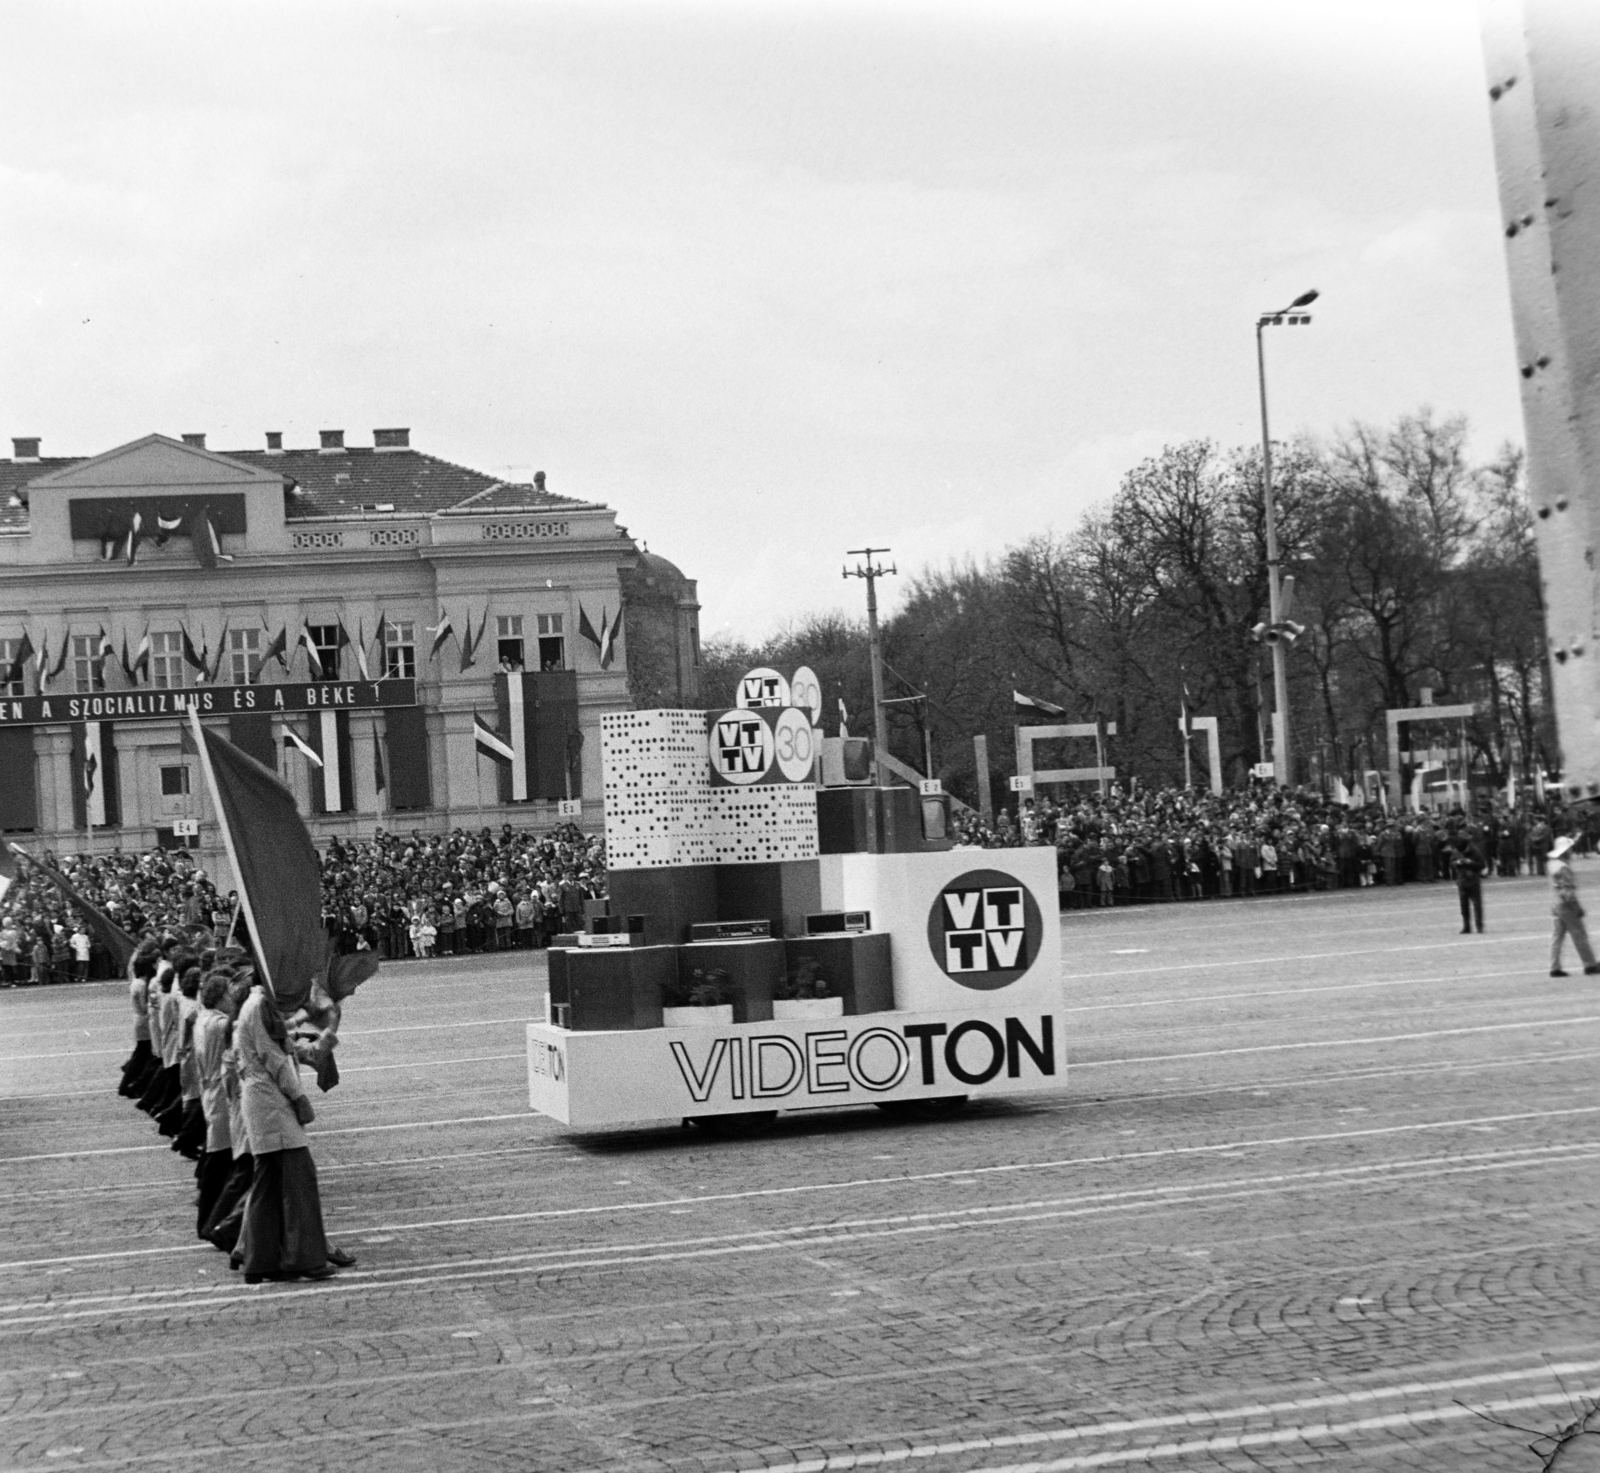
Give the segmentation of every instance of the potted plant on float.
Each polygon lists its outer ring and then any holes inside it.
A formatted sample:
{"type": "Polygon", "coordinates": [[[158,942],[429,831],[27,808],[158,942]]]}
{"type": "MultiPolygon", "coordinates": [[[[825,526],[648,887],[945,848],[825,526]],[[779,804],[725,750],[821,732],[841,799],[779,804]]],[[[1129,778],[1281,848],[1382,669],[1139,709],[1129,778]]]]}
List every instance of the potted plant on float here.
{"type": "Polygon", "coordinates": [[[843,997],[829,993],[829,984],[816,960],[808,958],[801,961],[792,973],[787,973],[773,1002],[773,1017],[775,1021],[796,1021],[838,1017],[843,1015],[843,997]]]}
{"type": "Polygon", "coordinates": [[[694,969],[687,983],[680,982],[666,989],[663,1011],[663,1026],[674,1027],[729,1025],[733,1023],[733,1006],[729,999],[728,974],[723,968],[694,969]]]}

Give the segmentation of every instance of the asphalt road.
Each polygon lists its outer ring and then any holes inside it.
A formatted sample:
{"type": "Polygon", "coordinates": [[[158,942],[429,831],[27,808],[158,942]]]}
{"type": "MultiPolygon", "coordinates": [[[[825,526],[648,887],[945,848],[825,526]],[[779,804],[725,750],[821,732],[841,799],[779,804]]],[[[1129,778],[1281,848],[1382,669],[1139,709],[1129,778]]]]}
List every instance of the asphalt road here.
{"type": "MultiPolygon", "coordinates": [[[[1487,935],[1461,936],[1447,886],[1066,916],[1069,1089],[917,1125],[863,1110],[784,1117],[764,1139],[716,1141],[673,1127],[578,1136],[527,1112],[522,1023],[542,1013],[543,966],[526,960],[398,965],[367,986],[348,1010],[340,1089],[320,1100],[313,1142],[331,1234],[361,1260],[329,1284],[247,1286],[194,1234],[189,1170],[113,1090],[130,1031],[124,992],[110,985],[0,992],[0,1460],[10,1469],[740,1470],[1196,1468],[1538,1469],[1531,1432],[1555,1432],[1600,1398],[1595,1211],[1600,1180],[1600,979],[1547,977],[1547,913],[1542,881],[1490,883],[1487,935]]],[[[1600,896],[1600,864],[1586,862],[1579,884],[1600,896]]]]}

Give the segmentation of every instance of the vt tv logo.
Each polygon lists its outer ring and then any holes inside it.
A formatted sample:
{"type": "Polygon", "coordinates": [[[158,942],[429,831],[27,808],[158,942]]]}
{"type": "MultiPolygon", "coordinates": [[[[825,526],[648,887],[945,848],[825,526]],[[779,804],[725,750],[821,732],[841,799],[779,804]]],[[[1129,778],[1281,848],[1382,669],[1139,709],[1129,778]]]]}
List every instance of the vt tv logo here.
{"type": "Polygon", "coordinates": [[[944,969],[951,974],[1027,968],[1029,960],[1024,953],[1026,933],[1023,893],[1020,885],[944,892],[941,898],[944,908],[944,969]]]}

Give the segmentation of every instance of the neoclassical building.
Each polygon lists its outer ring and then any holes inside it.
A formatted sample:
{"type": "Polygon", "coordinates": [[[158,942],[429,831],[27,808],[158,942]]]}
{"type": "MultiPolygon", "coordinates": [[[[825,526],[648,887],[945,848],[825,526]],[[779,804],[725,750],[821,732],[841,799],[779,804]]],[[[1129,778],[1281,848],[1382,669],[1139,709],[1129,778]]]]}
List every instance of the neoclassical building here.
{"type": "Polygon", "coordinates": [[[316,448],[287,447],[271,432],[260,449],[211,451],[202,435],[152,435],[93,456],[42,457],[38,439],[13,439],[13,457],[0,460],[0,828],[62,849],[184,845],[215,853],[217,841],[202,780],[179,735],[190,705],[291,783],[318,839],[369,837],[373,829],[599,822],[601,714],[629,706],[629,653],[670,666],[644,679],[690,703],[698,690],[698,610],[693,583],[662,559],[642,555],[609,507],[552,493],[542,474],[516,485],[412,449],[408,429],[377,429],[370,446],[346,445],[343,431],[322,431],[316,448]],[[646,596],[623,609],[627,580],[646,596]]]}

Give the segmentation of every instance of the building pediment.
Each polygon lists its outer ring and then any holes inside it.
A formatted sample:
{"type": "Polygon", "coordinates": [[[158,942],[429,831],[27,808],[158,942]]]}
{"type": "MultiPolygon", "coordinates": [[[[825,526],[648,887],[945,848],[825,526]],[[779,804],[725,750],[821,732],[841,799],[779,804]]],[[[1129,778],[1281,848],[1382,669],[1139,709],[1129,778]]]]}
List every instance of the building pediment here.
{"type": "Polygon", "coordinates": [[[30,493],[105,491],[121,493],[228,487],[242,490],[252,486],[282,486],[282,475],[158,434],[152,434],[63,469],[40,476],[29,483],[30,493]]]}

